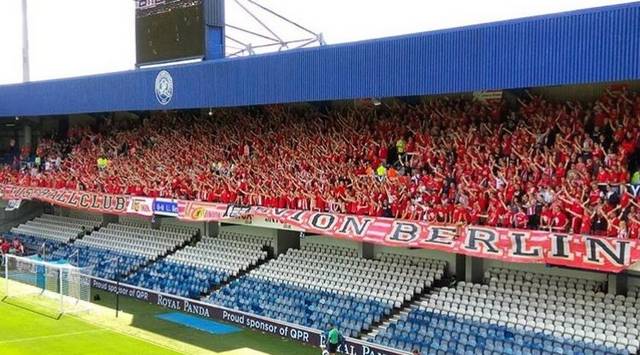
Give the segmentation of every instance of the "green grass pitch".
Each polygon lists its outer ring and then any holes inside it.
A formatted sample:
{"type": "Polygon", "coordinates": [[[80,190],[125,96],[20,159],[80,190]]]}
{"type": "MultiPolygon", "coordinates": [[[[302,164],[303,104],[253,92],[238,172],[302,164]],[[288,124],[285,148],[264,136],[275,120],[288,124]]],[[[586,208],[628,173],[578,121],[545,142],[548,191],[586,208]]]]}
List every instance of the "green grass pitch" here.
{"type": "MultiPolygon", "coordinates": [[[[243,354],[316,355],[320,353],[319,349],[302,345],[295,342],[244,329],[236,333],[224,335],[215,335],[154,318],[158,314],[165,313],[169,311],[150,304],[144,303],[123,297],[120,298],[121,312],[119,318],[115,318],[115,299],[113,295],[94,290],[94,294],[99,294],[101,298],[89,312],[76,315],[64,315],[58,320],[56,312],[48,308],[34,306],[32,301],[6,299],[0,303],[0,354],[5,355],[21,354],[50,355],[133,354],[137,355],[150,354],[156,355],[173,354],[222,354],[227,355],[243,354]]],[[[4,279],[0,283],[0,298],[4,297],[4,279]]]]}

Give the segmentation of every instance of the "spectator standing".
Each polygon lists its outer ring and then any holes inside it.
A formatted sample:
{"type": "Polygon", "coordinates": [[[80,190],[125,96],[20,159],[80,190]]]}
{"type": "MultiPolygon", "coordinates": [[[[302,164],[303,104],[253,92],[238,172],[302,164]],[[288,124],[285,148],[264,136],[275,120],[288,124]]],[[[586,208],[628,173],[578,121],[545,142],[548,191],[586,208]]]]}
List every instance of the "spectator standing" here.
{"type": "Polygon", "coordinates": [[[107,168],[108,164],[108,160],[106,157],[102,156],[100,156],[97,160],[97,166],[100,170],[104,170],[107,168]]]}
{"type": "Polygon", "coordinates": [[[38,155],[37,155],[34,160],[34,164],[37,170],[40,171],[41,169],[42,162],[42,158],[38,155]]]}
{"type": "Polygon", "coordinates": [[[396,143],[396,149],[398,157],[398,161],[403,165],[405,164],[404,157],[405,157],[406,149],[407,142],[403,139],[405,138],[400,138],[396,143]]]}
{"type": "Polygon", "coordinates": [[[18,238],[15,238],[12,243],[11,248],[12,249],[13,249],[15,254],[20,256],[24,255],[24,251],[25,252],[24,246],[18,238]]]}
{"type": "Polygon", "coordinates": [[[337,353],[338,348],[344,340],[343,336],[339,331],[333,324],[329,323],[326,344],[329,354],[334,355],[337,353]]]}
{"type": "Polygon", "coordinates": [[[387,173],[387,169],[383,163],[381,163],[376,170],[376,174],[379,178],[383,178],[385,177],[387,173]]]}
{"type": "Polygon", "coordinates": [[[5,255],[8,254],[11,248],[11,245],[7,239],[3,238],[1,243],[0,244],[0,249],[2,253],[2,257],[3,263],[5,259],[5,255]]]}
{"type": "Polygon", "coordinates": [[[631,185],[637,186],[640,185],[640,169],[638,169],[632,174],[631,179],[630,181],[631,185]]]}

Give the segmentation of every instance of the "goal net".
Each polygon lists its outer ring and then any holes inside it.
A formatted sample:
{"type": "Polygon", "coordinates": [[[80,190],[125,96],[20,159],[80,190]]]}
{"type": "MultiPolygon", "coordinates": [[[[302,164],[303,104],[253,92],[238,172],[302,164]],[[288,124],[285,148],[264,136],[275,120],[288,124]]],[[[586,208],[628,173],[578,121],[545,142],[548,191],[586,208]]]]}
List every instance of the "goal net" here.
{"type": "Polygon", "coordinates": [[[34,258],[5,255],[4,266],[4,296],[3,301],[44,314],[58,317],[63,314],[82,312],[89,310],[91,298],[91,281],[92,267],[79,268],[68,263],[45,262],[34,258]]]}

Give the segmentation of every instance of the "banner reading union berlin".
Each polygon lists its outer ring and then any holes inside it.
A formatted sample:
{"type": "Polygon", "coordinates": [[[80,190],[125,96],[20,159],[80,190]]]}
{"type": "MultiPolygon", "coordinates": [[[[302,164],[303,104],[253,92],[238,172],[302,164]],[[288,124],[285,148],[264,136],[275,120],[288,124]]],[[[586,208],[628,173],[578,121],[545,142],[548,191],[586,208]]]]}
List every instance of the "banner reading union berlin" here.
{"type": "MultiPolygon", "coordinates": [[[[511,262],[532,263],[541,263],[610,272],[620,272],[640,260],[640,247],[637,240],[626,240],[560,233],[475,226],[460,227],[449,225],[435,225],[417,221],[399,220],[389,218],[358,216],[330,213],[186,201],[177,201],[177,217],[183,220],[197,222],[232,220],[243,218],[259,217],[268,223],[306,232],[379,245],[428,249],[511,262]]],[[[151,215],[150,210],[155,206],[154,199],[41,188],[27,188],[4,186],[2,199],[40,200],[65,207],[85,209],[105,213],[151,215]]]]}
{"type": "Polygon", "coordinates": [[[272,208],[200,203],[180,201],[178,208],[179,219],[195,221],[217,221],[234,218],[252,216],[260,216],[269,221],[311,233],[379,245],[428,249],[511,262],[532,263],[542,263],[611,272],[621,272],[640,259],[640,248],[637,240],[620,240],[609,238],[526,230],[474,226],[460,227],[449,225],[434,225],[423,222],[376,217],[358,216],[330,213],[272,208]]]}

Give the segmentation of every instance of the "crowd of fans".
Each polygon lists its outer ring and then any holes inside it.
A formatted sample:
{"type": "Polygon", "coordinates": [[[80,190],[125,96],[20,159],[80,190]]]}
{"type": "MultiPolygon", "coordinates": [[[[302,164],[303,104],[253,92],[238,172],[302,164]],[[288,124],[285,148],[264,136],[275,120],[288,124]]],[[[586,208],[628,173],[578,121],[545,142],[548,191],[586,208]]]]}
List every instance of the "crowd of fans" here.
{"type": "Polygon", "coordinates": [[[363,104],[329,109],[295,106],[268,106],[259,108],[218,110],[201,118],[200,114],[164,112],[133,121],[105,119],[93,127],[73,127],[65,140],[41,140],[32,163],[18,171],[7,166],[0,174],[0,182],[26,186],[38,186],[155,197],[162,197],[400,218],[450,224],[470,224],[637,238],[640,232],[640,171],[640,94],[616,86],[591,103],[571,102],[555,103],[531,94],[510,106],[504,101],[487,102],[443,98],[410,105],[399,100],[379,106],[363,104]]]}

